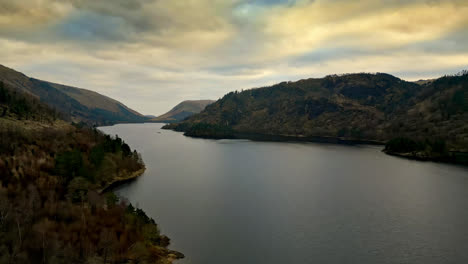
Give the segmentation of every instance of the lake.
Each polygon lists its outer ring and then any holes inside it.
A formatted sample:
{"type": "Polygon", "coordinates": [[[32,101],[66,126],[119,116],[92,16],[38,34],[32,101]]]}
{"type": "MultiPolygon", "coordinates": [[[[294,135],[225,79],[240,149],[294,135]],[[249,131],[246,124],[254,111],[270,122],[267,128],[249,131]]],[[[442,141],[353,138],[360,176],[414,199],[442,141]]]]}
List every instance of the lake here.
{"type": "Polygon", "coordinates": [[[159,224],[163,233],[171,237],[171,248],[183,252],[187,258],[177,263],[190,264],[221,264],[352,263],[409,263],[413,264],[468,263],[468,168],[452,165],[414,161],[386,155],[381,152],[382,146],[353,146],[311,143],[275,142],[256,142],[245,140],[210,140],[185,137],[181,133],[159,129],[163,124],[120,124],[115,126],[99,128],[106,133],[122,137],[131,147],[141,153],[147,168],[145,174],[135,181],[120,187],[116,192],[141,208],[159,224]]]}

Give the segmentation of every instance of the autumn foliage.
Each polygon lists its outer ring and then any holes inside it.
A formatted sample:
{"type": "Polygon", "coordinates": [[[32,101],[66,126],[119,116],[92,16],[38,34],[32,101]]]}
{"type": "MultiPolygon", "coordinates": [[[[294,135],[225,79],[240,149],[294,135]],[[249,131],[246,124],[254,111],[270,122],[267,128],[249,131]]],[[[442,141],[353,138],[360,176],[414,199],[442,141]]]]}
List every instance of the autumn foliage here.
{"type": "Polygon", "coordinates": [[[79,125],[72,125],[56,119],[55,112],[44,107],[45,112],[30,114],[28,109],[42,109],[42,105],[24,108],[21,112],[21,121],[12,103],[4,100],[0,105],[7,114],[0,119],[0,263],[169,263],[175,259],[183,257],[182,254],[168,249],[169,238],[161,234],[158,225],[142,211],[111,193],[98,193],[116,177],[143,169],[144,165],[140,155],[131,149],[121,138],[105,135],[93,128],[79,125]]]}

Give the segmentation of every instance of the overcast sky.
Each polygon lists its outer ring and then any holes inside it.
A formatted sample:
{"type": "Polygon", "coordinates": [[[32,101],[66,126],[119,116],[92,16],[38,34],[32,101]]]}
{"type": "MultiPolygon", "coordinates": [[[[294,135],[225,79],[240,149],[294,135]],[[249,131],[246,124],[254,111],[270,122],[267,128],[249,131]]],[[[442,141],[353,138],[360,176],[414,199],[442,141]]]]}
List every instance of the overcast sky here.
{"type": "Polygon", "coordinates": [[[365,0],[355,1],[333,0],[79,0],[0,0],[0,63],[36,78],[94,90],[111,97],[144,114],[162,114],[181,101],[191,99],[217,99],[229,91],[268,85],[278,82],[313,77],[321,77],[328,74],[358,72],[386,72],[408,80],[414,80],[455,73],[468,68],[468,1],[432,0],[365,0]]]}

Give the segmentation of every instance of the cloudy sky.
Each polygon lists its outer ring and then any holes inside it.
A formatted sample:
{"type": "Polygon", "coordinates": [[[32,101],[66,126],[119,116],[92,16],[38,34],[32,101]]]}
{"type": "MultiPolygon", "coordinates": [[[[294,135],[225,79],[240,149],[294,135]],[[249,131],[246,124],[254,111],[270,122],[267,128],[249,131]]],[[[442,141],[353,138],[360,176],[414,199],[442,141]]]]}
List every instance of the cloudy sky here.
{"type": "Polygon", "coordinates": [[[272,84],[277,82],[312,77],[321,77],[327,74],[357,72],[387,72],[409,81],[454,73],[468,68],[468,0],[364,0],[356,1],[334,0],[98,0],[0,0],[0,63],[36,78],[90,89],[112,97],[145,114],[161,114],[184,99],[217,99],[227,92],[272,84]]]}

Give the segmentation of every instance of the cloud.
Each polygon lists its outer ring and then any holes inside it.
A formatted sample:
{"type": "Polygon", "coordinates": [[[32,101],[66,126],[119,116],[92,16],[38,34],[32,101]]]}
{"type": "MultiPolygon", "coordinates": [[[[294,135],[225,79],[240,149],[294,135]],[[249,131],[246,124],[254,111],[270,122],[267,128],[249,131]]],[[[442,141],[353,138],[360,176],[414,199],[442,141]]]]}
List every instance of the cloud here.
{"type": "Polygon", "coordinates": [[[376,51],[400,48],[410,44],[435,40],[455,31],[465,28],[468,24],[468,3],[460,1],[432,1],[428,3],[421,1],[391,2],[395,4],[386,4],[391,1],[323,1],[318,0],[310,3],[297,5],[291,8],[280,8],[271,13],[266,19],[265,34],[274,40],[278,39],[281,41],[271,41],[268,46],[271,55],[284,56],[298,54],[329,45],[335,46],[356,47],[376,51]]]}
{"type": "Polygon", "coordinates": [[[219,98],[226,92],[271,84],[282,81],[321,76],[334,73],[369,71],[389,72],[408,79],[430,78],[460,70],[468,67],[468,30],[468,2],[455,0],[439,1],[435,0],[387,1],[367,0],[359,1],[329,0],[99,0],[0,0],[0,62],[35,77],[91,89],[115,98],[144,113],[163,113],[182,100],[202,98],[219,98]]]}

